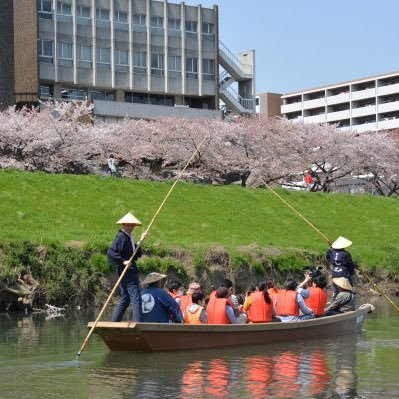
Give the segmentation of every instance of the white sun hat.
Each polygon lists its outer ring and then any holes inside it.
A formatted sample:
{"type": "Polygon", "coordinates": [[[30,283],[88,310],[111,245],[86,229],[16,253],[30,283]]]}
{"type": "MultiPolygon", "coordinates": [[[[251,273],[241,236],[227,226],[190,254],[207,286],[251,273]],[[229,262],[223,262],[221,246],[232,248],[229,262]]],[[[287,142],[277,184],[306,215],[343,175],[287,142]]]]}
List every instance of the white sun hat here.
{"type": "Polygon", "coordinates": [[[332,280],[335,285],[341,288],[346,290],[353,291],[353,288],[348,279],[344,277],[341,277],[337,278],[333,278],[332,280]]]}
{"type": "Polygon", "coordinates": [[[153,272],[147,275],[142,283],[143,285],[147,285],[158,281],[162,280],[167,277],[167,275],[155,272],[153,272]]]}
{"type": "Polygon", "coordinates": [[[128,212],[128,213],[121,218],[121,219],[116,222],[116,224],[127,224],[142,225],[142,224],[132,213],[128,212]]]}
{"type": "Polygon", "coordinates": [[[333,249],[343,249],[348,247],[352,245],[352,241],[349,240],[344,237],[340,236],[331,245],[333,249]]]}

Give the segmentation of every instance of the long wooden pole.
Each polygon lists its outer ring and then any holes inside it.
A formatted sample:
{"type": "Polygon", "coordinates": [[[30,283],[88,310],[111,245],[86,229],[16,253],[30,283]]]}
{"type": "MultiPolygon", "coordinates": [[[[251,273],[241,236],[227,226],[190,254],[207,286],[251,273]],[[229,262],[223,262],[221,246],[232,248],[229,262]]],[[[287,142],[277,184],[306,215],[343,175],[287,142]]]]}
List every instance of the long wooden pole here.
{"type": "MultiPolygon", "coordinates": [[[[328,242],[328,244],[331,244],[331,240],[310,222],[298,211],[293,207],[285,200],[262,179],[262,181],[269,190],[276,196],[287,206],[298,216],[303,220],[328,242]]],[[[359,271],[374,287],[399,313],[399,308],[385,293],[371,278],[367,273],[362,270],[363,269],[358,268],[359,271]]]]}
{"type": "MultiPolygon", "coordinates": [[[[139,240],[133,253],[114,286],[112,290],[104,304],[98,316],[92,326],[89,332],[83,342],[77,354],[78,358],[80,356],[93,332],[97,325],[109,302],[118,287],[124,276],[130,267],[133,260],[136,255],[139,248],[144,238],[139,240]]],[[[145,237],[152,226],[155,220],[161,211],[171,194],[177,184],[181,179],[185,171],[194,158],[197,154],[204,143],[205,143],[207,136],[205,136],[187,162],[184,167],[181,171],[166,195],[150,222],[142,236],[145,237]]]]}

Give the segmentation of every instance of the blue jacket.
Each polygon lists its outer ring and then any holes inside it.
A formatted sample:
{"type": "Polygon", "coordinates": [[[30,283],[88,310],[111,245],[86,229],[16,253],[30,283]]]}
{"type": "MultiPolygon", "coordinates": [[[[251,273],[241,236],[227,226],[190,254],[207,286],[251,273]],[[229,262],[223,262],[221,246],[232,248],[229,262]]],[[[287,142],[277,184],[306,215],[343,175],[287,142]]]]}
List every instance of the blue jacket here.
{"type": "Polygon", "coordinates": [[[183,322],[183,316],[179,306],[175,300],[163,289],[156,287],[151,287],[151,286],[142,290],[141,295],[142,308],[141,321],[143,322],[164,323],[168,323],[171,319],[171,321],[179,323],[183,322]]]}
{"type": "MultiPolygon", "coordinates": [[[[118,271],[123,269],[123,261],[129,260],[133,253],[133,249],[130,236],[121,230],[119,230],[111,246],[107,252],[107,257],[109,264],[118,266],[118,271]]],[[[133,262],[142,256],[142,251],[139,247],[136,255],[132,263],[131,268],[135,273],[138,273],[136,264],[133,262]]]]}
{"type": "Polygon", "coordinates": [[[341,277],[345,277],[351,280],[354,273],[354,270],[356,266],[351,257],[350,253],[342,249],[341,250],[337,250],[330,248],[327,253],[326,257],[328,262],[332,265],[332,277],[335,278],[341,277]]]}

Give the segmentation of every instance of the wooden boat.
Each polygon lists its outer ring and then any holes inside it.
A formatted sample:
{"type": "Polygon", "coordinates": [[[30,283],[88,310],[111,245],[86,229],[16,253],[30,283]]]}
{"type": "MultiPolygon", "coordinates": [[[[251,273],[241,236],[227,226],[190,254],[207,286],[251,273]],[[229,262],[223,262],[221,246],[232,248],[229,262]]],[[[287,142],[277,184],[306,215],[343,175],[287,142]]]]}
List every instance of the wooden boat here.
{"type": "MultiPolygon", "coordinates": [[[[99,335],[111,350],[120,351],[151,352],[192,350],[197,349],[206,349],[255,345],[260,345],[313,338],[322,338],[356,333],[360,331],[366,314],[371,312],[374,308],[369,304],[365,304],[356,310],[333,316],[295,322],[247,324],[243,325],[195,325],[127,322],[98,322],[94,332],[99,335]]],[[[93,322],[89,322],[87,327],[92,328],[93,322]]]]}

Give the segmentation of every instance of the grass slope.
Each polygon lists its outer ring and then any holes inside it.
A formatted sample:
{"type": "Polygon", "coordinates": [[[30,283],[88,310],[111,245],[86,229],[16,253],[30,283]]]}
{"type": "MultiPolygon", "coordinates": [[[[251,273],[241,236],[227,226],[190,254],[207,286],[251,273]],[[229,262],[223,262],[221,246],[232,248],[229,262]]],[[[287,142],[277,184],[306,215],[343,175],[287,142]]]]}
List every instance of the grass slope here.
{"type": "MultiPolygon", "coordinates": [[[[23,172],[15,170],[1,170],[0,175],[0,239],[4,241],[26,240],[45,243],[79,241],[89,244],[107,245],[113,238],[117,228],[115,221],[128,211],[132,211],[146,227],[172,184],[119,179],[93,176],[57,175],[23,172]]],[[[150,243],[188,248],[220,245],[230,250],[255,243],[262,247],[274,247],[324,252],[328,245],[319,235],[269,191],[231,186],[210,186],[179,183],[155,223],[148,239],[150,243]]],[[[399,269],[399,253],[397,247],[399,240],[399,200],[379,197],[280,191],[283,198],[299,211],[327,236],[333,239],[340,235],[350,238],[354,243],[351,252],[356,259],[368,265],[382,265],[399,269]]]]}

